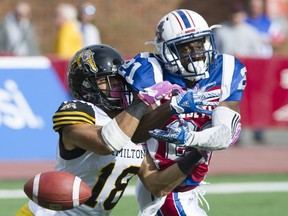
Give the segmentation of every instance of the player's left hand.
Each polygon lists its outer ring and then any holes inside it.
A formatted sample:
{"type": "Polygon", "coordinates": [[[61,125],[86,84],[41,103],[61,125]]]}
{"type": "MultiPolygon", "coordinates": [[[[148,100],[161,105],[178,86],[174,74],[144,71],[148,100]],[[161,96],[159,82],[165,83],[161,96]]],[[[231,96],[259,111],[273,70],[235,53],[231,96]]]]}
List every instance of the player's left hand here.
{"type": "Polygon", "coordinates": [[[175,127],[176,126],[168,126],[167,131],[156,129],[149,131],[150,136],[158,140],[164,141],[168,143],[171,143],[185,147],[191,147],[200,150],[208,151],[221,150],[228,148],[230,144],[229,139],[229,130],[226,126],[220,125],[222,126],[217,126],[198,132],[191,130],[190,129],[186,121],[180,118],[179,117],[180,122],[179,126],[175,127]]]}
{"type": "Polygon", "coordinates": [[[167,131],[162,130],[158,129],[155,129],[151,131],[149,131],[150,136],[158,140],[164,141],[168,143],[171,143],[179,145],[184,145],[185,143],[189,143],[192,141],[193,137],[193,131],[190,131],[187,122],[181,119],[180,118],[180,123],[178,127],[171,126],[167,126],[167,131]]]}

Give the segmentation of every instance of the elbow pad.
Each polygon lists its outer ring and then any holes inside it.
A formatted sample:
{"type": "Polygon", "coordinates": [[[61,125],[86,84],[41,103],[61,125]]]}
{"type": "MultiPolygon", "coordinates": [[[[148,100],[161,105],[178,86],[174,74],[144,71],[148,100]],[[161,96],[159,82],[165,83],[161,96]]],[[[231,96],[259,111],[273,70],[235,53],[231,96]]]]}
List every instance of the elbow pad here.
{"type": "Polygon", "coordinates": [[[229,135],[228,139],[229,139],[228,147],[231,145],[236,144],[234,143],[238,140],[241,130],[241,122],[240,124],[241,117],[239,113],[229,108],[221,106],[214,108],[212,115],[212,127],[219,126],[226,126],[229,131],[228,130],[229,135]]]}
{"type": "Polygon", "coordinates": [[[214,109],[212,115],[212,127],[199,132],[193,132],[192,141],[190,141],[185,145],[188,146],[195,147],[201,150],[219,150],[228,148],[229,146],[233,144],[238,140],[241,129],[240,118],[240,114],[226,107],[221,106],[214,109]]]}

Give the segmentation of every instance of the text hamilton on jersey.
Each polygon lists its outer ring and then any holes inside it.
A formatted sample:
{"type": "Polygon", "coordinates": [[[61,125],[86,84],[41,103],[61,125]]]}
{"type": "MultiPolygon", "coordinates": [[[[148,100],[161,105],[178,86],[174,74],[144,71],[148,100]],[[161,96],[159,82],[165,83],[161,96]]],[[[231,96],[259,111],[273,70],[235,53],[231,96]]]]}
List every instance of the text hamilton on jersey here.
{"type": "Polygon", "coordinates": [[[145,155],[145,152],[147,152],[143,149],[126,149],[124,148],[119,151],[112,153],[112,155],[125,158],[135,158],[139,159],[139,158],[143,159],[145,155]]]}

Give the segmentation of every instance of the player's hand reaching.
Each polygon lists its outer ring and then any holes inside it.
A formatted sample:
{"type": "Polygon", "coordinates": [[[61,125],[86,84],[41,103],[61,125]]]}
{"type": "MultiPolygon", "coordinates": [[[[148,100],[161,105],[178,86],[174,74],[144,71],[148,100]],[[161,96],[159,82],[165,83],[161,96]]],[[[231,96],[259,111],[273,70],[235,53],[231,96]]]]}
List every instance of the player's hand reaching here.
{"type": "Polygon", "coordinates": [[[167,127],[167,131],[159,129],[155,129],[151,131],[149,131],[150,136],[155,139],[164,141],[168,143],[171,143],[179,145],[185,145],[185,143],[189,143],[191,142],[193,138],[193,134],[189,129],[187,122],[182,119],[179,118],[179,126],[177,127],[169,125],[167,127]]]}
{"type": "Polygon", "coordinates": [[[183,91],[181,87],[176,84],[172,84],[168,81],[164,81],[157,83],[150,87],[146,88],[138,93],[138,97],[147,104],[149,105],[157,103],[155,102],[162,99],[168,94],[176,91],[178,95],[178,93],[183,93],[183,91]]]}
{"type": "Polygon", "coordinates": [[[180,119],[180,123],[178,127],[172,126],[167,126],[168,131],[156,129],[149,131],[150,136],[155,139],[183,146],[184,147],[191,147],[195,148],[199,150],[211,151],[216,150],[220,150],[228,148],[230,144],[230,136],[229,129],[224,125],[217,126],[210,128],[204,130],[199,132],[193,131],[189,128],[188,124],[183,120],[180,119]]]}
{"type": "Polygon", "coordinates": [[[206,92],[203,90],[191,90],[193,91],[188,91],[184,93],[179,94],[171,98],[170,106],[173,113],[177,114],[186,113],[197,112],[206,114],[211,115],[212,111],[206,109],[206,106],[218,106],[218,102],[214,99],[219,98],[220,94],[220,90],[217,90],[206,92]]]}

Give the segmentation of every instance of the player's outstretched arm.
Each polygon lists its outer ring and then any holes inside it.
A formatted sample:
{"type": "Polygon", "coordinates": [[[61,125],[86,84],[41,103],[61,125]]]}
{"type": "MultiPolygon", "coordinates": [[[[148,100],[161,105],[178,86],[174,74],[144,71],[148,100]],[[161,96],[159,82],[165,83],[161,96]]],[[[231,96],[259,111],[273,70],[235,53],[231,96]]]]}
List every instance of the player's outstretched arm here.
{"type": "Polygon", "coordinates": [[[186,153],[184,157],[179,160],[174,164],[163,170],[159,170],[156,166],[148,151],[141,165],[138,175],[141,180],[148,191],[149,190],[154,196],[159,197],[164,196],[171,192],[174,188],[181,184],[187,176],[191,171],[194,166],[198,163],[198,161],[202,159],[202,155],[195,149],[193,149],[186,153]]]}
{"type": "MultiPolygon", "coordinates": [[[[143,116],[146,112],[149,106],[169,93],[178,86],[172,85],[168,82],[161,82],[163,83],[158,83],[151,87],[148,94],[143,94],[141,99],[136,97],[133,103],[104,126],[95,125],[88,119],[84,125],[82,120],[88,118],[85,114],[82,119],[77,123],[69,125],[64,125],[61,131],[62,135],[62,141],[66,149],[71,150],[75,149],[76,147],[92,151],[98,154],[104,154],[102,155],[110,154],[114,151],[119,151],[126,145],[131,142],[131,138],[134,134],[143,116]]],[[[67,122],[67,117],[63,116],[62,117],[54,118],[55,122],[54,123],[58,129],[61,128],[57,124],[64,124],[60,121],[65,119],[67,122]]]]}
{"type": "Polygon", "coordinates": [[[96,125],[82,122],[77,124],[73,124],[64,126],[61,131],[62,135],[61,134],[62,141],[64,145],[67,150],[72,150],[78,147],[83,149],[92,151],[98,154],[105,155],[110,154],[114,151],[117,151],[121,149],[130,142],[131,142],[131,138],[135,131],[139,123],[142,116],[146,111],[148,107],[143,101],[139,100],[133,103],[130,107],[123,111],[112,119],[109,123],[103,126],[96,125]]]}
{"type": "Polygon", "coordinates": [[[155,129],[149,133],[153,138],[164,141],[168,143],[172,143],[188,147],[193,147],[202,150],[208,150],[208,151],[225,149],[236,142],[239,136],[241,130],[240,115],[238,112],[239,110],[239,102],[222,102],[218,107],[213,110],[212,117],[212,127],[197,132],[190,129],[183,119],[178,127],[169,127],[167,131],[165,130],[155,129]]]}
{"type": "Polygon", "coordinates": [[[144,115],[135,133],[132,138],[133,142],[137,143],[145,141],[150,138],[149,131],[150,131],[156,128],[162,128],[163,124],[170,118],[175,114],[196,112],[210,114],[213,112],[210,110],[206,110],[205,106],[213,106],[217,104],[216,102],[210,101],[220,93],[218,91],[214,92],[205,92],[201,91],[194,91],[184,92],[178,91],[179,94],[173,95],[171,101],[161,105],[152,111],[144,115]]]}
{"type": "Polygon", "coordinates": [[[137,129],[134,134],[131,140],[135,143],[140,143],[145,141],[149,139],[150,138],[149,131],[154,129],[155,128],[161,128],[166,121],[174,115],[171,110],[170,108],[170,104],[171,103],[167,102],[166,103],[159,106],[145,114],[144,115],[139,124],[137,129]]]}

